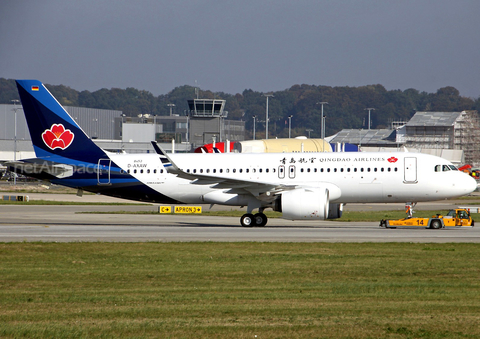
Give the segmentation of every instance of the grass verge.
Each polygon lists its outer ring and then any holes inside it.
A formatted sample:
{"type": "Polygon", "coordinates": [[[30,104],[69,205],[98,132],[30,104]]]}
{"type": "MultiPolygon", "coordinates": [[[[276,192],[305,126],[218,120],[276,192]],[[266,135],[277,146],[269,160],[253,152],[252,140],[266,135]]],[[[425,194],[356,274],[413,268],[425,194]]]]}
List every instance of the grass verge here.
{"type": "Polygon", "coordinates": [[[480,336],[478,321],[480,310],[478,244],[410,244],[396,243],[380,244],[218,243],[9,243],[0,245],[0,338],[200,338],[405,338],[475,338],[480,336]]]}

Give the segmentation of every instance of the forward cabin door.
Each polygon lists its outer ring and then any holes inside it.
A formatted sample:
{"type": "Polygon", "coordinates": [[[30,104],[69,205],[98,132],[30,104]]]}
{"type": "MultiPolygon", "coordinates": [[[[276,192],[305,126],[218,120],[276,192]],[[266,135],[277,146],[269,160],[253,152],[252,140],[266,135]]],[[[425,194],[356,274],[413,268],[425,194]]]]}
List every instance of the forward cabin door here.
{"type": "Polygon", "coordinates": [[[405,157],[404,160],[404,183],[409,184],[414,184],[418,182],[417,179],[417,158],[415,157],[405,157]]]}

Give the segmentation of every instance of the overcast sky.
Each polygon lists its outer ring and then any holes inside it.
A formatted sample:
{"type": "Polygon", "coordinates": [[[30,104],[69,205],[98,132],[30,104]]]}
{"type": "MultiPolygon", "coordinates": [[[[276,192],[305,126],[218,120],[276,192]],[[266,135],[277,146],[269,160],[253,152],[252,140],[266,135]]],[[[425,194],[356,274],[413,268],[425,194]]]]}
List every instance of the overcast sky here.
{"type": "Polygon", "coordinates": [[[115,87],[120,88],[133,87],[150,91],[155,95],[165,94],[177,86],[198,84],[201,89],[235,94],[247,89],[265,92],[283,90],[297,84],[355,87],[372,84],[381,84],[389,90],[414,88],[421,91],[434,92],[441,87],[452,86],[458,89],[461,95],[476,98],[480,96],[480,0],[474,0],[257,0],[177,0],[173,1],[151,0],[84,0],[80,1],[58,0],[1,0],[0,5],[0,77],[9,78],[36,79],[49,84],[69,86],[80,91],[115,87]]]}

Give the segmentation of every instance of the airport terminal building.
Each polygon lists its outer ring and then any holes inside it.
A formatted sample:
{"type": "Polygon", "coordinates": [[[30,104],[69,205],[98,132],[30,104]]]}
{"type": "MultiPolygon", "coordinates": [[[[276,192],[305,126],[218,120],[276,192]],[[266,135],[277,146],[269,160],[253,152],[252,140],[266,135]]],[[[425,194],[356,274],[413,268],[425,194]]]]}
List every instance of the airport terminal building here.
{"type": "MultiPolygon", "coordinates": [[[[245,133],[245,121],[228,120],[228,112],[224,110],[226,100],[212,99],[189,100],[189,111],[184,115],[156,116],[147,114],[136,117],[127,117],[120,111],[68,106],[63,106],[92,140],[101,147],[111,152],[142,153],[154,152],[151,141],[156,140],[166,151],[189,152],[198,147],[213,141],[219,142],[228,140],[233,141],[243,141],[245,133]]],[[[0,161],[9,161],[18,159],[35,157],[28,128],[21,105],[7,104],[0,104],[0,161]]]]}
{"type": "Polygon", "coordinates": [[[480,117],[477,111],[471,110],[458,112],[418,112],[407,122],[394,122],[390,129],[369,130],[365,129],[344,129],[331,138],[330,143],[348,143],[358,145],[363,151],[396,150],[402,151],[406,148],[412,151],[436,155],[447,159],[455,164],[470,164],[474,166],[480,166],[480,117]]]}

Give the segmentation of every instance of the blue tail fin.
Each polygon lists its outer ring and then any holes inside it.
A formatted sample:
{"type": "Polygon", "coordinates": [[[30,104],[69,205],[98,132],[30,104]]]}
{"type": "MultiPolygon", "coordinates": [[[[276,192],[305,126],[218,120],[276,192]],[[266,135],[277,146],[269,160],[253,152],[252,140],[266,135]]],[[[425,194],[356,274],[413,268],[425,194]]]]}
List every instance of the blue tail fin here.
{"type": "Polygon", "coordinates": [[[35,152],[38,158],[50,158],[63,157],[71,159],[96,163],[99,158],[105,157],[105,152],[93,142],[53,96],[39,80],[16,80],[17,86],[30,133],[35,152]]]}

